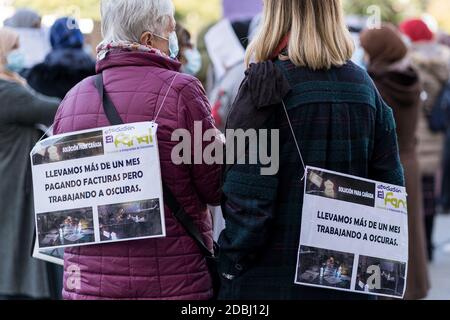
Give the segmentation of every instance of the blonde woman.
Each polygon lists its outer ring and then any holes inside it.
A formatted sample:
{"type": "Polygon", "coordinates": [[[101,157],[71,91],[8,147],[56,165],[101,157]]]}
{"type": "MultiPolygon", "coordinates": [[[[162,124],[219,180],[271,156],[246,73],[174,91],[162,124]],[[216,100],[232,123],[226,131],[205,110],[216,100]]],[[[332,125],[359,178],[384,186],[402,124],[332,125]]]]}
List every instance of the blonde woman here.
{"type": "MultiPolygon", "coordinates": [[[[403,170],[399,160],[396,131],[392,111],[380,97],[367,73],[349,61],[354,50],[350,35],[344,24],[340,0],[264,0],[263,26],[247,51],[248,71],[228,119],[228,129],[280,129],[280,140],[271,144],[273,175],[261,175],[261,165],[236,165],[227,167],[223,186],[224,196],[223,209],[226,225],[219,241],[221,248],[219,271],[222,277],[221,299],[363,299],[367,296],[326,289],[310,288],[294,284],[302,214],[303,182],[304,168],[286,114],[288,115],[305,164],[399,185],[404,185],[403,170]],[[278,166],[275,159],[279,156],[278,166]]],[[[349,288],[349,282],[340,284],[349,288]]],[[[299,269],[299,276],[306,270],[299,269]]]]}

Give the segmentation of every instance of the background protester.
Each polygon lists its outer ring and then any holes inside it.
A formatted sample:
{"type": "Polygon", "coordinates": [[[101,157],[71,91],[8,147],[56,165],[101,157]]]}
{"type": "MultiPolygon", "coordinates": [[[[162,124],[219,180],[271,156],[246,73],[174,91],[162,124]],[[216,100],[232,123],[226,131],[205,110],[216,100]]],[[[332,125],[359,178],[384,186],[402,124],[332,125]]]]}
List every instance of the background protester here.
{"type": "Polygon", "coordinates": [[[179,43],[180,51],[178,57],[179,62],[182,64],[181,71],[190,75],[196,76],[201,69],[202,65],[202,56],[198,50],[192,42],[191,35],[188,30],[184,28],[181,24],[176,24],[176,32],[179,43]]]}
{"type": "Polygon", "coordinates": [[[16,59],[23,59],[22,70],[14,70],[23,73],[28,69],[34,66],[34,65],[43,61],[46,55],[50,50],[50,43],[48,37],[48,30],[43,28],[41,25],[41,17],[36,11],[29,9],[23,8],[17,10],[14,15],[4,22],[5,26],[13,29],[19,36],[21,45],[16,54],[16,59]]]}
{"type": "Polygon", "coordinates": [[[408,281],[405,299],[421,299],[426,297],[429,287],[425,233],[423,214],[423,198],[421,186],[421,177],[416,148],[416,131],[422,104],[420,96],[422,90],[419,77],[408,56],[408,49],[397,29],[392,25],[384,25],[379,29],[365,30],[361,36],[361,44],[369,58],[368,71],[383,98],[393,110],[397,126],[397,132],[399,140],[400,158],[405,171],[406,189],[408,194],[409,254],[408,281]]]}
{"type": "Polygon", "coordinates": [[[46,57],[43,62],[33,67],[27,75],[27,80],[30,86],[39,92],[48,96],[56,97],[63,99],[70,89],[82,80],[87,77],[95,74],[95,62],[83,49],[84,41],[84,37],[78,26],[78,22],[74,18],[65,17],[57,20],[53,25],[50,31],[50,39],[52,50],[46,57]]]}
{"type": "Polygon", "coordinates": [[[262,1],[258,0],[249,0],[244,2],[232,0],[222,0],[222,19],[218,22],[212,25],[207,26],[200,34],[198,38],[198,46],[203,58],[201,71],[198,76],[200,80],[204,83],[210,100],[214,100],[212,91],[218,87],[225,77],[234,79],[237,87],[242,80],[245,71],[244,60],[245,51],[254,30],[258,25],[259,17],[262,7],[262,1]]]}
{"type": "MultiPolygon", "coordinates": [[[[245,51],[259,24],[262,5],[262,1],[258,0],[250,0],[245,2],[232,0],[222,0],[223,19],[216,24],[205,29],[199,37],[199,49],[203,51],[202,60],[202,69],[198,75],[207,88],[208,98],[212,106],[212,113],[215,123],[219,130],[224,131],[228,113],[233,102],[238,93],[240,85],[243,79],[246,68],[244,60],[245,56],[245,51]]],[[[214,239],[217,240],[221,232],[225,228],[225,223],[221,209],[218,207],[212,209],[214,225],[214,239]]]]}
{"type": "Polygon", "coordinates": [[[398,153],[397,138],[392,110],[382,100],[372,82],[365,72],[350,61],[354,48],[353,41],[345,25],[340,1],[294,0],[290,1],[264,0],[263,26],[247,50],[247,64],[252,61],[258,62],[250,66],[228,120],[228,128],[280,128],[280,170],[276,176],[260,176],[261,165],[233,165],[226,171],[223,190],[225,195],[223,207],[226,227],[220,238],[221,249],[219,271],[222,276],[221,299],[364,299],[368,296],[331,290],[304,287],[294,284],[299,240],[303,193],[302,175],[304,171],[285,112],[281,103],[284,100],[306,165],[318,167],[398,185],[404,185],[403,172],[398,153]]]}
{"type": "MultiPolygon", "coordinates": [[[[171,151],[177,143],[170,140],[174,129],[186,129],[193,135],[194,121],[202,122],[203,130],[214,129],[209,104],[199,80],[179,72],[181,64],[174,59],[178,54],[178,44],[175,35],[174,7],[171,0],[149,0],[145,1],[125,0],[105,1],[101,4],[103,41],[99,48],[97,71],[104,76],[105,89],[125,122],[134,122],[156,120],[159,125],[158,134],[162,179],[202,232],[204,240],[212,248],[212,223],[207,204],[218,205],[220,198],[220,186],[221,165],[175,165],[171,160],[171,151]]],[[[167,234],[165,238],[75,248],[65,250],[65,265],[77,264],[81,269],[81,285],[78,289],[65,286],[63,294],[66,299],[179,299],[204,300],[212,298],[212,282],[205,259],[197,245],[176,220],[167,206],[165,212],[167,234]]],[[[55,122],[55,133],[63,133],[110,125],[102,109],[98,92],[92,77],[83,81],[68,93],[58,112],[55,122]]],[[[65,280],[70,276],[70,270],[66,269],[65,280]]]]}
{"type": "Polygon", "coordinates": [[[10,29],[4,27],[0,32],[0,176],[2,180],[0,187],[0,232],[2,241],[0,243],[0,298],[56,298],[58,293],[52,292],[54,288],[50,282],[46,263],[31,258],[30,254],[34,231],[34,217],[31,173],[29,153],[42,134],[35,126],[39,124],[49,125],[53,121],[58,105],[58,100],[49,99],[36,95],[25,86],[25,81],[16,73],[8,69],[8,56],[19,47],[19,35],[10,29]]]}
{"type": "Polygon", "coordinates": [[[368,23],[367,18],[359,16],[346,16],[346,23],[355,44],[355,50],[352,59],[353,62],[364,69],[367,67],[364,58],[365,54],[364,50],[361,46],[360,39],[360,33],[366,28],[368,23]]]}
{"type": "MultiPolygon", "coordinates": [[[[234,40],[235,46],[227,45],[227,49],[231,55],[235,54],[238,58],[225,69],[222,74],[216,74],[213,78],[217,80],[212,84],[211,89],[208,95],[212,106],[212,112],[217,125],[220,130],[224,131],[225,126],[231,106],[238,93],[240,86],[245,74],[246,67],[244,59],[245,57],[245,50],[248,46],[248,42],[252,34],[258,26],[258,24],[253,24],[251,19],[232,23],[228,29],[230,34],[228,35],[234,40]],[[236,55],[238,50],[242,50],[242,56],[236,55]]],[[[217,48],[209,49],[210,56],[215,55],[221,57],[221,49],[217,48]]],[[[213,39],[219,35],[214,34],[209,37],[213,39]]],[[[223,65],[227,65],[228,61],[223,61],[223,65]]],[[[217,62],[214,58],[213,60],[217,62]]]]}
{"type": "Polygon", "coordinates": [[[428,256],[432,261],[433,251],[432,236],[434,225],[434,221],[436,214],[436,203],[438,196],[438,184],[437,176],[441,174],[441,169],[444,141],[444,134],[432,132],[429,127],[428,118],[445,84],[448,82],[450,74],[450,51],[445,47],[437,43],[433,33],[425,23],[419,19],[413,19],[403,22],[400,26],[401,31],[412,40],[412,56],[413,62],[419,73],[423,85],[424,91],[423,97],[425,101],[419,115],[418,136],[418,145],[419,161],[422,177],[425,213],[425,222],[428,256]]]}

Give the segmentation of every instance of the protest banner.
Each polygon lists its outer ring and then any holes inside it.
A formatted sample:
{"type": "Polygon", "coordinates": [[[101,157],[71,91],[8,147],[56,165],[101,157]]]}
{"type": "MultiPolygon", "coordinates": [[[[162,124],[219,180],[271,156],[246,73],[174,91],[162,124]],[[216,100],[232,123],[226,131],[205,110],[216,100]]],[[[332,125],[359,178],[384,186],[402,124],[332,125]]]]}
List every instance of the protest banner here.
{"type": "Polygon", "coordinates": [[[154,122],[143,122],[82,131],[68,134],[57,135],[39,142],[31,152],[33,185],[38,249],[60,248],[85,245],[161,237],[165,237],[164,207],[158,145],[156,136],[157,126],[154,122]]]}
{"type": "Polygon", "coordinates": [[[302,223],[296,275],[295,280],[296,284],[363,293],[367,294],[403,298],[406,286],[408,251],[407,195],[405,188],[317,168],[307,167],[302,218],[302,223]]]}

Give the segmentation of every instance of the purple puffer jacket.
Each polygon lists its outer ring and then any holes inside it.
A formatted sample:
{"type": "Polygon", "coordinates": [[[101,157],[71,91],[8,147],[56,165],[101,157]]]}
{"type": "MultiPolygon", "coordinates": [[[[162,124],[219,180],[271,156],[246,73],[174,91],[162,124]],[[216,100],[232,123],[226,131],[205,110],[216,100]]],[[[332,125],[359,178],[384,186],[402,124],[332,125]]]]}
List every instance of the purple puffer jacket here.
{"type": "MultiPolygon", "coordinates": [[[[178,142],[171,142],[171,135],[175,128],[183,128],[189,130],[193,135],[194,121],[202,121],[203,131],[214,128],[210,107],[201,84],[195,78],[179,73],[180,63],[152,53],[119,51],[109,53],[107,57],[98,63],[97,72],[103,72],[105,88],[119,112],[123,120],[128,123],[153,120],[157,109],[161,104],[174,77],[178,74],[168,95],[157,121],[162,177],[164,181],[173,192],[188,214],[192,215],[203,235],[204,239],[212,249],[212,220],[206,204],[217,205],[220,201],[220,185],[221,165],[174,165],[171,160],[171,150],[178,142]]],[[[68,299],[161,299],[202,300],[212,298],[212,284],[205,260],[196,244],[187,234],[166,205],[165,213],[167,237],[163,238],[72,248],[65,251],[65,269],[63,298],[68,299]],[[69,271],[73,271],[72,264],[80,272],[81,286],[68,285],[73,277],[69,271]]],[[[62,103],[56,116],[54,127],[56,134],[107,126],[109,123],[104,113],[92,76],[84,80],[70,91],[62,103]]]]}

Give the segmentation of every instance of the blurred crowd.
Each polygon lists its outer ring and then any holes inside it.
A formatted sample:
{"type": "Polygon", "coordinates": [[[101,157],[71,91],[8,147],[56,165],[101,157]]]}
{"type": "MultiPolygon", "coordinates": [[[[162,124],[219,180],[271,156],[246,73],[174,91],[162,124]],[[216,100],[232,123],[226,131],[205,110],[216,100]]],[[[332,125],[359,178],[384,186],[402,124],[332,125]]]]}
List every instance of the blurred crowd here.
{"type": "MultiPolygon", "coordinates": [[[[85,79],[96,74],[96,58],[85,43],[85,37],[73,17],[58,18],[49,30],[42,27],[40,14],[28,9],[18,9],[13,16],[6,20],[0,31],[0,142],[0,198],[2,210],[0,217],[0,298],[28,298],[61,299],[63,269],[31,258],[30,252],[33,241],[34,220],[29,153],[37,141],[48,132],[60,104],[72,88],[85,79]]],[[[434,30],[421,18],[404,20],[399,26],[387,23],[376,29],[367,29],[364,23],[349,24],[357,49],[353,58],[355,63],[367,71],[382,97],[392,109],[396,124],[401,162],[405,172],[409,214],[409,263],[406,299],[424,299],[430,287],[427,264],[433,260],[433,231],[436,214],[450,211],[450,35],[434,30]]],[[[199,78],[205,89],[217,128],[223,131],[226,127],[228,114],[238,94],[247,69],[245,54],[261,23],[262,1],[227,1],[223,0],[223,19],[207,27],[194,39],[189,31],[178,23],[176,29],[179,51],[174,53],[181,64],[181,72],[199,78]]],[[[220,207],[211,207],[214,223],[214,239],[218,238],[225,225],[220,207]]]]}

